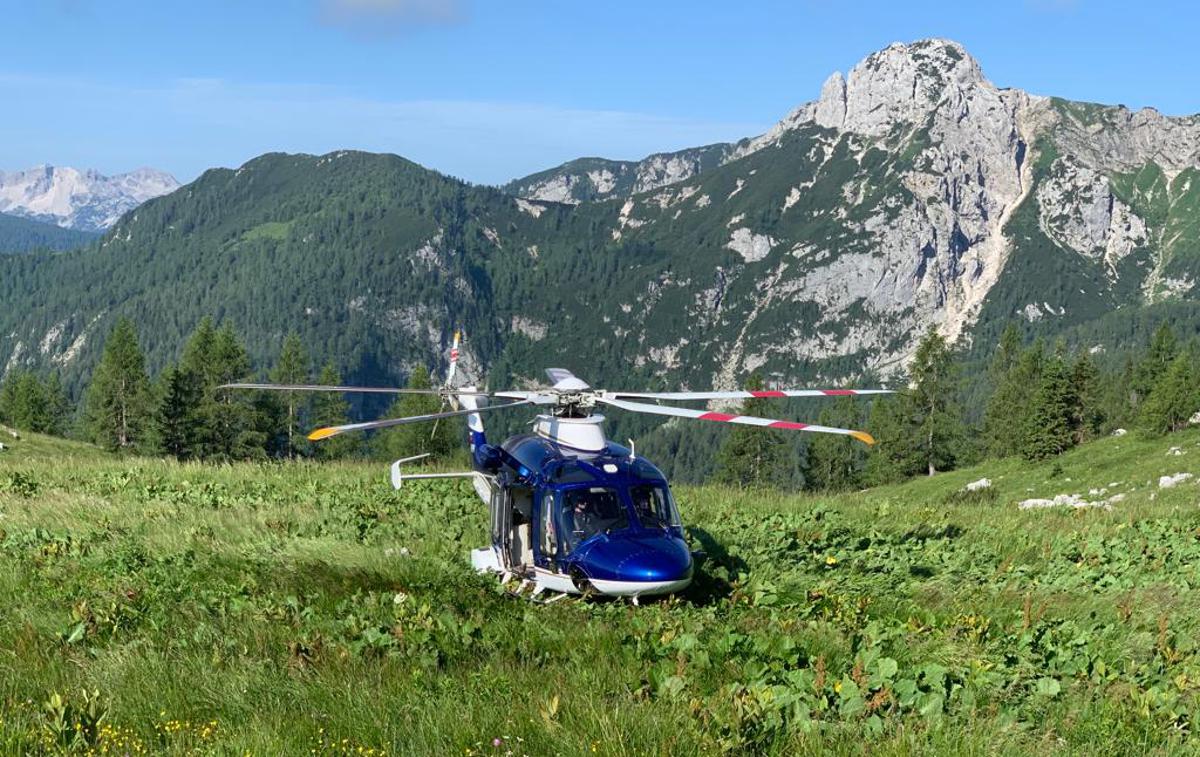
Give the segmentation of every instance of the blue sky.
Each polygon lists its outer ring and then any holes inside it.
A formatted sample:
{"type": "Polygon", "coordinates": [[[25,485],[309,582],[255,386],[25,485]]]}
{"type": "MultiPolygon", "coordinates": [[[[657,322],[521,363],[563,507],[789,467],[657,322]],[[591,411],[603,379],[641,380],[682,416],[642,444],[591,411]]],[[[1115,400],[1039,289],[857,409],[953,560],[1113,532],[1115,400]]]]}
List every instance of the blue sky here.
{"type": "Polygon", "coordinates": [[[1185,3],[1016,0],[1005,2],[794,2],[443,0],[276,0],[190,2],[106,0],[0,0],[0,104],[0,169],[17,169],[44,162],[118,172],[145,165],[163,168],[188,181],[209,166],[235,166],[266,151],[314,152],[353,148],[400,153],[427,166],[477,182],[496,183],[587,154],[623,158],[757,134],[798,104],[816,97],[823,79],[891,42],[939,35],[963,42],[996,84],[1083,100],[1156,107],[1169,115],[1200,112],[1200,70],[1194,57],[1200,12],[1185,3]]]}

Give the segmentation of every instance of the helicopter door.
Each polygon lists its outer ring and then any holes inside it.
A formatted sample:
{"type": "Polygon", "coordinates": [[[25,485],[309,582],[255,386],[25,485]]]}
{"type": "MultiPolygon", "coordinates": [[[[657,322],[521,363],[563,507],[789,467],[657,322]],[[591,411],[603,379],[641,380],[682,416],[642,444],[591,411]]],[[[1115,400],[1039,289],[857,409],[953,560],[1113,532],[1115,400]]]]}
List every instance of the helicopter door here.
{"type": "Polygon", "coordinates": [[[510,505],[510,566],[531,567],[533,563],[532,539],[533,493],[531,489],[520,487],[514,487],[509,491],[510,505]]]}
{"type": "Polygon", "coordinates": [[[503,569],[508,570],[511,566],[511,508],[508,490],[502,486],[495,486],[492,491],[489,507],[491,518],[491,542],[503,569]]]}

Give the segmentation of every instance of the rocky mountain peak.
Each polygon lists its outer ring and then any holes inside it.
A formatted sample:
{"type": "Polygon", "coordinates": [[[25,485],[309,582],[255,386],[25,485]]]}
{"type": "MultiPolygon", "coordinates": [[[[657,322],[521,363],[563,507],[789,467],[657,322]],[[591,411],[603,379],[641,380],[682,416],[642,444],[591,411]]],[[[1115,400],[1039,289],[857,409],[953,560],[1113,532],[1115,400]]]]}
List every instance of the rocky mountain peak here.
{"type": "Polygon", "coordinates": [[[897,123],[922,123],[929,113],[945,103],[961,99],[963,93],[980,86],[992,88],[983,76],[980,66],[957,42],[939,39],[929,39],[907,44],[896,43],[868,56],[852,68],[847,78],[836,72],[825,82],[819,100],[801,109],[802,120],[811,120],[822,126],[874,136],[886,135],[897,123]]]}
{"type": "Polygon", "coordinates": [[[55,224],[61,227],[93,232],[103,231],[110,227],[126,212],[148,200],[172,192],[181,185],[170,174],[150,168],[141,168],[131,172],[109,177],[89,168],[85,170],[41,164],[30,169],[7,173],[0,171],[0,212],[55,224]]]}

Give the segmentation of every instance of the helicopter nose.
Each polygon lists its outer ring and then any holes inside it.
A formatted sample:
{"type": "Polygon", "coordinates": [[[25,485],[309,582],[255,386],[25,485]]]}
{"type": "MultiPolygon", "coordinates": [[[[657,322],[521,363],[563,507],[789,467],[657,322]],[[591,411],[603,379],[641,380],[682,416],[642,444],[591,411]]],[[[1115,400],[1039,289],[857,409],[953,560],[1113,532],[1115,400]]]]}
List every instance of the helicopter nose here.
{"type": "Polygon", "coordinates": [[[596,544],[581,560],[584,571],[591,578],[611,581],[634,582],[664,582],[677,581],[690,577],[692,570],[691,554],[684,540],[674,537],[664,536],[652,538],[613,538],[596,544]]]}

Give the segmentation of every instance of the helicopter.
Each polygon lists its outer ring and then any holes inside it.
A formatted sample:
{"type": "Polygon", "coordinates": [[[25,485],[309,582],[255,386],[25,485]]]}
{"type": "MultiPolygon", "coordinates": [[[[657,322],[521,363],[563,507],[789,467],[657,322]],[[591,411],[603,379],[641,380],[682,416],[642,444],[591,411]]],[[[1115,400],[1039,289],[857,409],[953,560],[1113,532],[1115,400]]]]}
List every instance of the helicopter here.
{"type": "Polygon", "coordinates": [[[452,410],[321,428],[307,435],[314,443],[341,434],[465,416],[473,470],[462,472],[406,473],[403,467],[428,455],[401,458],[391,465],[391,483],[398,491],[406,481],[468,477],[489,513],[490,546],[472,549],[469,560],[477,572],[498,575],[502,583],[519,580],[518,592],[534,598],[551,591],[551,602],[569,595],[592,594],[629,598],[636,604],[640,597],[680,593],[690,585],[699,554],[691,550],[667,477],[653,463],[636,453],[632,439],[628,447],[606,439],[600,408],[670,417],[848,436],[871,446],[875,440],[864,431],[650,403],[654,401],[731,400],[750,398],[826,397],[889,394],[887,389],[824,389],[728,391],[631,392],[597,390],[565,368],[547,368],[548,388],[484,392],[471,385],[454,388],[462,336],[455,332],[445,385],[430,389],[241,383],[224,385],[226,389],[440,395],[452,410]],[[488,440],[482,419],[483,414],[529,407],[537,409],[530,432],[515,435],[496,445],[488,440]]]}

